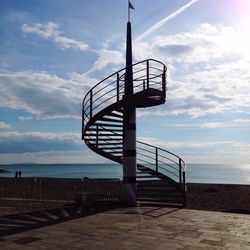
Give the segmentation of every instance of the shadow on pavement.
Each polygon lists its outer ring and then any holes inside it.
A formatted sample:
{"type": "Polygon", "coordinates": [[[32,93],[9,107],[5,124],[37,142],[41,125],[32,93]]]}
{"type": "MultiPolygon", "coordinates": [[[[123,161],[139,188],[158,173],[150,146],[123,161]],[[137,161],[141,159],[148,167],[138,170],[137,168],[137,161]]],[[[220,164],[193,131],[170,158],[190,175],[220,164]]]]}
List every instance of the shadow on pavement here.
{"type": "Polygon", "coordinates": [[[37,211],[7,215],[0,217],[0,237],[27,231],[30,230],[47,226],[68,221],[73,219],[85,217],[99,213],[112,210],[121,207],[121,206],[116,203],[72,203],[63,206],[59,208],[37,211]]]}

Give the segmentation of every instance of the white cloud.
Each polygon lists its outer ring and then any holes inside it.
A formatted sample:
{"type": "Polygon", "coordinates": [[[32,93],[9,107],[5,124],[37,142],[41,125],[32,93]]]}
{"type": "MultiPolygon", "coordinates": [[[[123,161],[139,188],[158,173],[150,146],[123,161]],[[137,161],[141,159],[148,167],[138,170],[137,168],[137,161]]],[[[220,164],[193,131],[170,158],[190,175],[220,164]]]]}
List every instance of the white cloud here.
{"type": "Polygon", "coordinates": [[[74,40],[75,39],[68,38],[62,35],[62,33],[59,29],[59,25],[53,22],[49,22],[45,24],[36,23],[32,25],[24,24],[22,26],[22,31],[26,33],[34,33],[46,39],[52,40],[54,42],[58,44],[64,49],[72,48],[74,49],[78,49],[82,51],[86,51],[89,47],[88,45],[82,42],[74,40]]]}
{"type": "Polygon", "coordinates": [[[198,125],[202,128],[206,128],[210,129],[219,128],[224,128],[228,127],[232,128],[236,128],[238,127],[242,129],[242,128],[247,127],[247,129],[250,124],[250,120],[248,119],[234,119],[236,120],[228,121],[224,121],[218,122],[220,121],[215,122],[211,122],[201,123],[198,125]]]}
{"type": "Polygon", "coordinates": [[[21,138],[27,137],[40,138],[50,140],[57,140],[61,141],[68,140],[75,141],[75,142],[79,141],[79,135],[75,133],[61,133],[43,132],[22,132],[14,131],[11,131],[7,132],[1,132],[0,134],[0,138],[12,138],[10,137],[21,138]]]}
{"type": "Polygon", "coordinates": [[[74,73],[70,74],[70,79],[64,79],[52,74],[44,72],[10,72],[0,73],[0,83],[1,87],[0,100],[0,106],[15,109],[23,110],[32,114],[38,119],[55,118],[71,117],[79,119],[81,118],[81,106],[84,95],[96,81],[87,76],[74,73]]]}
{"type": "Polygon", "coordinates": [[[99,53],[99,57],[95,63],[93,69],[94,70],[100,70],[104,68],[108,65],[112,64],[117,65],[124,64],[125,62],[125,58],[123,53],[119,51],[115,50],[111,50],[103,49],[98,52],[99,53]]]}
{"type": "Polygon", "coordinates": [[[135,43],[134,49],[137,60],[142,60],[145,56],[157,58],[168,65],[168,88],[166,105],[165,105],[137,112],[141,115],[149,114],[170,115],[187,114],[192,117],[203,116],[209,114],[214,114],[236,112],[242,111],[250,109],[250,73],[249,69],[250,65],[250,58],[249,47],[243,46],[246,41],[242,38],[245,36],[232,28],[219,25],[201,24],[200,26],[191,31],[168,36],[161,36],[155,37],[152,41],[140,43],[135,43]]]}
{"type": "Polygon", "coordinates": [[[86,163],[109,163],[110,161],[98,155],[87,148],[87,147],[81,139],[80,134],[72,133],[62,133],[40,132],[25,132],[12,131],[8,132],[4,132],[0,133],[0,160],[1,164],[9,164],[26,162],[39,163],[86,163]]]}
{"type": "Polygon", "coordinates": [[[116,43],[124,37],[123,33],[122,35],[120,34],[116,34],[114,35],[113,35],[107,39],[107,40],[102,43],[103,50],[104,49],[113,49],[116,45],[116,43]]]}
{"type": "Polygon", "coordinates": [[[221,163],[226,164],[245,164],[249,163],[250,159],[249,150],[250,144],[238,141],[216,141],[218,142],[210,141],[205,141],[201,142],[195,141],[189,141],[181,140],[183,141],[165,140],[160,140],[157,138],[142,137],[138,140],[168,150],[180,156],[187,164],[192,163],[202,163],[207,162],[210,164],[217,164],[221,163]]]}
{"type": "Polygon", "coordinates": [[[18,119],[22,121],[25,121],[35,119],[31,116],[19,116],[18,119]]]}
{"type": "Polygon", "coordinates": [[[246,125],[250,125],[250,119],[235,119],[233,122],[237,124],[246,125]]]}
{"type": "Polygon", "coordinates": [[[26,22],[31,18],[31,14],[29,12],[25,11],[22,10],[21,12],[20,8],[17,12],[16,7],[14,11],[14,9],[8,9],[8,11],[6,13],[5,18],[8,22],[12,22],[16,24],[17,23],[21,23],[26,22]]]}
{"type": "Polygon", "coordinates": [[[33,152],[56,151],[63,151],[80,150],[83,143],[81,139],[81,135],[73,133],[56,133],[34,132],[23,132],[12,131],[8,132],[0,132],[0,153],[16,153],[33,152]]]}
{"type": "Polygon", "coordinates": [[[163,36],[156,36],[148,42],[135,41],[135,57],[141,58],[145,52],[147,53],[151,53],[157,57],[157,58],[166,60],[171,63],[175,63],[179,62],[192,64],[197,63],[202,63],[217,59],[224,57],[224,60],[233,56],[235,58],[236,55],[243,57],[247,55],[249,60],[249,47],[245,45],[250,41],[250,38],[234,29],[233,28],[220,25],[212,25],[207,23],[203,23],[191,31],[179,33],[173,35],[163,36]],[[140,47],[145,48],[143,51],[140,47]]]}
{"type": "Polygon", "coordinates": [[[0,122],[0,129],[7,129],[11,127],[11,125],[5,122],[1,121],[0,122]]]}

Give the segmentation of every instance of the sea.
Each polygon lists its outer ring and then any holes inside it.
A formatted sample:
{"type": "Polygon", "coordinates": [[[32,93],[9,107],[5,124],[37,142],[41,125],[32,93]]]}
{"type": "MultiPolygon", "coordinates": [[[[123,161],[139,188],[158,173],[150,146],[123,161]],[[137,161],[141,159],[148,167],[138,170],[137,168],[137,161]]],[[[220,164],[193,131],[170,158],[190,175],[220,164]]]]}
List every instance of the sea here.
{"type": "MultiPolygon", "coordinates": [[[[0,173],[0,177],[14,177],[17,170],[22,172],[22,177],[42,177],[65,178],[82,178],[86,177],[91,178],[115,178],[122,179],[122,165],[116,164],[15,164],[11,165],[0,165],[0,168],[9,171],[5,173],[0,173]]],[[[207,183],[230,184],[250,184],[250,164],[233,166],[234,165],[216,164],[188,164],[186,170],[186,174],[187,182],[192,183],[207,183]]]]}

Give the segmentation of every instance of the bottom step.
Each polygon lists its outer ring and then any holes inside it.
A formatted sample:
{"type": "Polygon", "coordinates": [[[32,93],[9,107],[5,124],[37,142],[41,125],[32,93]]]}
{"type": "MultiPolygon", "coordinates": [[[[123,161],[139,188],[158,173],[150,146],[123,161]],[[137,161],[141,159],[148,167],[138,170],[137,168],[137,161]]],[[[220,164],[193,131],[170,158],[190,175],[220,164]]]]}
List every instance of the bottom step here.
{"type": "Polygon", "coordinates": [[[137,202],[138,206],[155,206],[160,207],[158,206],[163,207],[172,207],[177,208],[179,209],[184,207],[184,204],[182,203],[172,203],[160,201],[152,201],[138,200],[137,202]]]}

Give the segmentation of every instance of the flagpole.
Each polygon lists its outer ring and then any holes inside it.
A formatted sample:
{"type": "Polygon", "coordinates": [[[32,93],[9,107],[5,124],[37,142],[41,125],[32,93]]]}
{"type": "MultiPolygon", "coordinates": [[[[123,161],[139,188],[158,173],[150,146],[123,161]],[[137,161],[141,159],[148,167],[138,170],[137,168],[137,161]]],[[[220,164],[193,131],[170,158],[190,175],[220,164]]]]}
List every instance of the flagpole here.
{"type": "Polygon", "coordinates": [[[130,11],[129,0],[128,1],[128,22],[130,22],[130,11]]]}

